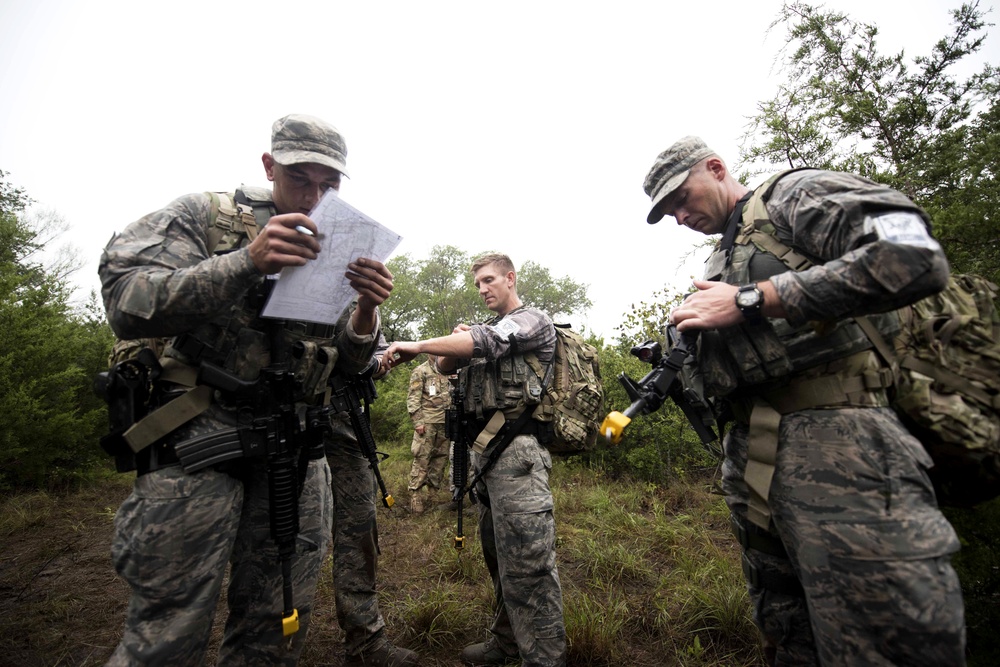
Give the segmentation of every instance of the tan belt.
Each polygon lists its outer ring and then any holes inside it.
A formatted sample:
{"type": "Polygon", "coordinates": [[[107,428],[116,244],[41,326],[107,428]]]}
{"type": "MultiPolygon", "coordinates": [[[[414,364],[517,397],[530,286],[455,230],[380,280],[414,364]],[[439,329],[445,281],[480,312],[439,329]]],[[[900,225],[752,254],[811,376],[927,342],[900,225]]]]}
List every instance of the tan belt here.
{"type": "Polygon", "coordinates": [[[808,409],[851,407],[883,407],[889,405],[885,389],[893,385],[893,374],[890,368],[882,368],[851,377],[842,377],[835,375],[796,379],[780,389],[764,392],[754,398],[749,418],[748,459],[744,478],[750,492],[748,519],[761,528],[768,529],[771,515],[768,499],[776,462],[781,415],[808,409]]]}

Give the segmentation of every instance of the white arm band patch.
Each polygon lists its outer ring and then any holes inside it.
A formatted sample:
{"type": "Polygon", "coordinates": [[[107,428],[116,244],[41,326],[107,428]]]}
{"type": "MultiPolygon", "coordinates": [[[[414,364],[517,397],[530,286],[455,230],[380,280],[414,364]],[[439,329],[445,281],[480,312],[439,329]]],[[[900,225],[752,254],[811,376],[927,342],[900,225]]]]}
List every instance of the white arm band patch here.
{"type": "Polygon", "coordinates": [[[931,237],[922,218],[917,213],[902,211],[892,211],[865,217],[864,231],[869,234],[874,233],[879,239],[903,245],[940,250],[940,244],[931,237]]]}
{"type": "Polygon", "coordinates": [[[520,326],[513,320],[508,318],[503,320],[493,327],[497,334],[506,339],[520,331],[520,326]]]}

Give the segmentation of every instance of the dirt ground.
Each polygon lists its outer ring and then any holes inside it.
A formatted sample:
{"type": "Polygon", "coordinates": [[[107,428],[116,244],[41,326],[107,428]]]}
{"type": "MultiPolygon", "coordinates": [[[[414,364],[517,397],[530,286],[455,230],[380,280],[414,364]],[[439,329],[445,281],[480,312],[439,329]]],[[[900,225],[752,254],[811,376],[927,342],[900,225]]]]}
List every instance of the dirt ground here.
{"type": "MultiPolygon", "coordinates": [[[[129,593],[128,588],[113,570],[110,555],[113,512],[128,493],[128,486],[119,484],[54,498],[40,497],[17,509],[28,514],[45,514],[25,528],[3,538],[0,563],[0,667],[78,667],[103,665],[118,643],[129,593]]],[[[424,528],[410,520],[407,510],[398,506],[391,511],[381,510],[379,519],[381,556],[380,599],[391,599],[415,564],[409,546],[410,532],[425,529],[428,521],[451,526],[455,515],[440,513],[419,518],[424,528]]],[[[319,588],[314,620],[300,665],[342,665],[342,635],[334,615],[331,576],[326,575],[319,588]]],[[[456,647],[420,647],[422,664],[449,667],[459,665],[456,647]]],[[[205,664],[213,664],[225,611],[221,603],[215,622],[214,642],[205,664]]],[[[392,609],[382,605],[391,639],[404,646],[407,641],[393,624],[392,609]]]]}

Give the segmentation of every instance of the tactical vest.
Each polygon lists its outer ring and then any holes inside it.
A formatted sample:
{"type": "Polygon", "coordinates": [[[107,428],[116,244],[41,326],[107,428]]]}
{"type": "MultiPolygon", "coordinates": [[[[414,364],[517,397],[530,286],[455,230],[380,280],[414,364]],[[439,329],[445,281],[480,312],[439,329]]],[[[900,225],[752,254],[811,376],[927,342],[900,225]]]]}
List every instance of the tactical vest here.
{"type": "Polygon", "coordinates": [[[464,409],[467,414],[474,415],[477,420],[487,419],[495,411],[502,411],[509,417],[516,417],[524,407],[540,404],[542,394],[542,380],[527,362],[525,355],[517,354],[506,356],[498,360],[473,359],[469,365],[459,370],[458,379],[464,389],[464,409]]]}
{"type": "MultiPolygon", "coordinates": [[[[828,367],[842,368],[842,372],[873,370],[881,366],[872,352],[845,366],[843,360],[872,348],[872,343],[858,324],[851,318],[835,321],[814,321],[795,327],[783,318],[763,318],[757,323],[745,322],[722,331],[706,331],[701,334],[699,356],[707,394],[719,397],[755,393],[761,389],[777,388],[799,376],[816,375],[828,367]],[[865,361],[870,355],[874,361],[865,361]]],[[[739,285],[763,281],[789,270],[790,257],[778,257],[768,248],[766,240],[776,234],[773,226],[761,210],[775,184],[773,178],[760,187],[751,202],[742,212],[741,227],[730,250],[717,247],[706,263],[705,279],[739,285]]],[[[893,312],[869,317],[888,338],[899,331],[898,319],[893,312]]]]}
{"type": "MultiPolygon", "coordinates": [[[[539,405],[544,393],[546,377],[535,370],[540,367],[533,352],[521,354],[516,352],[494,360],[476,358],[471,360],[469,365],[459,369],[457,383],[464,398],[463,411],[472,418],[470,425],[476,432],[468,434],[474,440],[473,449],[481,454],[507,421],[515,419],[528,408],[539,405]]],[[[493,326],[503,317],[496,317],[485,323],[493,326]]]]}
{"type": "MultiPolygon", "coordinates": [[[[224,393],[197,383],[199,367],[205,361],[242,380],[250,383],[258,378],[261,370],[278,361],[285,363],[295,375],[295,401],[316,405],[325,401],[326,382],[337,361],[339,351],[328,343],[336,330],[334,326],[304,322],[271,320],[258,317],[269,287],[267,278],[262,276],[255,286],[218,316],[194,330],[167,340],[159,360],[162,368],[157,379],[163,396],[170,399],[136,423],[124,437],[136,452],[167,435],[206,410],[214,402],[226,409],[235,409],[238,404],[224,393]]],[[[234,193],[206,193],[212,199],[207,247],[213,255],[220,255],[240,249],[251,243],[259,231],[275,213],[270,190],[244,187],[234,193]]],[[[111,364],[135,357],[143,347],[153,347],[158,353],[162,343],[154,346],[143,341],[118,341],[112,351],[111,364]]]]}
{"type": "MultiPolygon", "coordinates": [[[[720,331],[703,331],[699,343],[699,360],[707,394],[726,397],[736,420],[749,424],[748,461],[744,477],[750,492],[748,518],[756,525],[767,529],[771,517],[767,502],[774,469],[781,415],[808,409],[889,406],[887,388],[893,385],[893,372],[874,350],[871,340],[855,320],[811,322],[794,328],[783,318],[763,318],[757,323],[745,323],[720,331]]],[[[757,189],[742,212],[740,228],[731,249],[717,248],[707,261],[705,279],[739,285],[766,280],[775,275],[817,261],[799,254],[789,244],[772,242],[778,237],[764,207],[778,178],[788,171],[771,178],[757,189]]],[[[893,337],[900,328],[895,312],[867,317],[885,337],[893,337]]]]}

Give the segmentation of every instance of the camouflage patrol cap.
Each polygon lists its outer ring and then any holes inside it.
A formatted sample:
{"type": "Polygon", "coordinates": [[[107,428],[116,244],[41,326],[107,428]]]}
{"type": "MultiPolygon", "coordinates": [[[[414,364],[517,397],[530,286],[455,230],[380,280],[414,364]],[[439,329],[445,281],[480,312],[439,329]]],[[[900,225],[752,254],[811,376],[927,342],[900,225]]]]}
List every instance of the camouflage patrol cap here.
{"type": "Polygon", "coordinates": [[[283,165],[302,163],[315,163],[331,167],[347,177],[346,162],[347,149],[342,136],[336,128],[319,118],[302,114],[292,114],[275,121],[272,127],[271,153],[275,161],[283,165]]]}
{"type": "Polygon", "coordinates": [[[691,168],[700,161],[715,154],[698,136],[686,136],[675,143],[659,155],[644,181],[644,191],[653,200],[653,205],[647,217],[647,223],[653,224],[661,220],[664,215],[661,205],[665,198],[684,183],[690,173],[691,168]]]}

